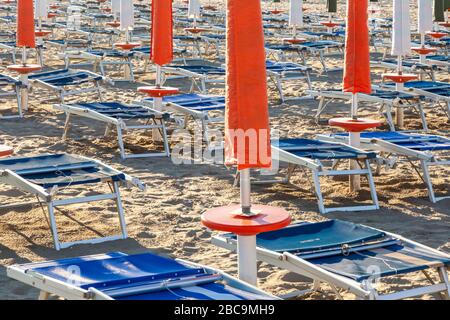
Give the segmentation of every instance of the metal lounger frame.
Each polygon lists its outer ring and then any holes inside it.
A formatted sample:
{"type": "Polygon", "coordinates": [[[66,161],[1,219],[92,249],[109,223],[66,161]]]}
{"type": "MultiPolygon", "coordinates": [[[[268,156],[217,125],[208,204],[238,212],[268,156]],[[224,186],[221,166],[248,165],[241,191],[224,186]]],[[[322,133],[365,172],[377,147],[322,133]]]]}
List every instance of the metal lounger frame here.
{"type": "MultiPolygon", "coordinates": [[[[74,245],[83,244],[93,244],[121,239],[125,239],[128,237],[121,197],[119,189],[120,183],[112,180],[112,189],[110,193],[91,196],[78,197],[63,199],[55,199],[59,188],[52,188],[52,190],[48,190],[25,179],[19,175],[12,171],[8,170],[0,170],[0,182],[15,187],[24,192],[30,193],[46,204],[49,217],[50,225],[54,242],[55,249],[58,250],[70,247],[74,245]],[[109,236],[70,242],[61,242],[59,239],[56,221],[54,212],[55,208],[74,204],[95,202],[113,199],[116,203],[121,231],[120,235],[109,236]]],[[[135,186],[144,191],[145,187],[138,179],[125,175],[125,180],[121,183],[130,186],[135,186]]],[[[81,158],[96,163],[100,166],[108,169],[116,173],[122,173],[96,160],[79,156],[81,158]]],[[[3,205],[6,207],[13,207],[14,203],[9,205],[3,205]]],[[[111,182],[107,180],[106,182],[111,182]]]]}
{"type": "Polygon", "coordinates": [[[70,125],[71,116],[74,115],[92,119],[103,122],[107,124],[107,128],[105,135],[109,132],[110,126],[115,126],[117,133],[117,139],[121,157],[123,160],[133,158],[149,157],[166,156],[170,156],[170,151],[165,123],[163,118],[163,114],[155,110],[149,109],[149,111],[153,112],[157,118],[153,119],[154,124],[132,125],[128,125],[124,119],[117,119],[86,108],[82,108],[72,105],[62,104],[60,105],[54,105],[54,108],[65,112],[66,116],[64,131],[62,138],[64,140],[66,139],[70,125]],[[152,130],[155,129],[159,130],[162,137],[163,138],[164,152],[154,152],[135,154],[127,154],[125,150],[123,139],[123,131],[138,130],[152,130]],[[161,123],[157,123],[158,120],[161,123]]]}
{"type": "MultiPolygon", "coordinates": [[[[390,142],[379,139],[373,139],[361,138],[361,148],[367,150],[373,150],[387,155],[392,154],[404,157],[412,164],[412,161],[419,161],[422,171],[422,175],[414,166],[414,168],[426,186],[428,195],[431,202],[435,203],[441,200],[448,199],[450,198],[450,196],[436,196],[429,170],[429,167],[438,166],[450,166],[450,160],[439,160],[436,156],[432,154],[414,150],[400,146],[390,142]]],[[[338,137],[336,136],[332,137],[325,135],[318,135],[317,137],[321,140],[334,142],[339,141],[348,141],[347,137],[343,136],[338,137]]],[[[380,164],[378,164],[377,172],[379,173],[381,170],[380,164]]],[[[382,156],[388,164],[389,162],[388,158],[382,155],[382,156]]]]}

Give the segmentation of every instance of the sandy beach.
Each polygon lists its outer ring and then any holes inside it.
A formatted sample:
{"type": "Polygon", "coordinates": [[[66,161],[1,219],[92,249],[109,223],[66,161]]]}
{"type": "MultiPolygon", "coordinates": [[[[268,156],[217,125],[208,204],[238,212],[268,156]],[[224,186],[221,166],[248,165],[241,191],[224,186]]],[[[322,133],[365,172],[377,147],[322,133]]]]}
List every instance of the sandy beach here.
{"type": "MultiPolygon", "coordinates": [[[[167,157],[121,160],[114,134],[107,139],[103,137],[105,127],[99,123],[85,118],[75,118],[66,141],[61,140],[65,117],[63,113],[53,109],[54,97],[49,91],[37,89],[30,94],[30,109],[23,119],[0,120],[0,143],[13,146],[15,155],[28,156],[45,153],[60,153],[64,152],[92,157],[141,180],[147,187],[146,191],[121,189],[129,235],[128,239],[93,245],[81,245],[58,251],[54,249],[47,216],[39,205],[26,205],[15,208],[0,209],[0,299],[37,299],[38,291],[6,277],[6,267],[15,264],[118,251],[129,253],[150,252],[190,260],[215,267],[234,275],[238,273],[236,255],[210,244],[212,232],[202,226],[200,216],[206,209],[239,202],[239,189],[233,185],[235,170],[219,164],[176,165],[167,157]]],[[[450,199],[433,204],[429,200],[424,183],[408,163],[400,163],[397,167],[382,171],[375,179],[381,210],[363,212],[319,214],[311,178],[297,173],[289,186],[279,184],[253,186],[253,202],[283,207],[292,215],[294,221],[321,221],[334,218],[364,224],[398,234],[450,254],[450,199]]],[[[61,239],[67,241],[116,233],[117,219],[114,204],[107,202],[90,205],[75,205],[56,212],[61,239]]],[[[281,137],[313,137],[317,134],[340,130],[326,125],[317,125],[314,116],[319,102],[312,100],[299,100],[281,104],[275,86],[269,85],[270,109],[270,121],[272,128],[279,130],[281,137]]],[[[299,276],[259,262],[259,288],[274,294],[284,294],[293,290],[306,289],[309,284],[299,276]]],[[[369,198],[368,185],[364,179],[360,193],[349,193],[347,178],[323,179],[323,191],[327,205],[342,205],[349,202],[367,202],[369,198]]],[[[135,89],[144,83],[153,83],[154,72],[136,75],[136,83],[117,82],[114,86],[106,86],[104,101],[134,102],[145,97],[135,89]]],[[[312,76],[314,89],[340,88],[343,72],[320,73],[321,64],[311,58],[308,63],[315,71],[312,76]]],[[[442,109],[427,107],[425,111],[431,133],[449,137],[450,123],[442,109]]],[[[379,285],[383,293],[428,283],[421,273],[391,279],[379,285]]],[[[0,204],[34,201],[34,199],[4,185],[0,185],[0,204]]],[[[450,169],[433,171],[433,180],[438,194],[450,194],[450,169]]],[[[155,147],[147,134],[143,133],[125,138],[130,150],[138,151],[142,148],[155,147]]],[[[329,107],[324,117],[349,116],[350,104],[336,103],[329,107]]],[[[299,96],[307,87],[304,81],[285,83],[286,95],[299,96]]],[[[61,68],[64,64],[62,60],[55,58],[56,48],[45,51],[46,66],[50,68],[61,68]]],[[[334,299],[338,297],[323,283],[323,292],[304,296],[300,299],[334,299]]],[[[419,117],[406,112],[406,123],[409,129],[421,129],[419,117]]],[[[359,115],[381,119],[375,106],[365,105],[359,115]]],[[[100,190],[73,188],[62,193],[68,195],[90,195],[100,190]]],[[[188,92],[190,84],[188,80],[174,80],[167,83],[188,92]]],[[[325,9],[306,0],[307,13],[325,9]]],[[[14,101],[0,98],[0,111],[11,107],[14,101]]],[[[383,16],[391,15],[390,1],[383,1],[383,16]]],[[[66,99],[68,103],[74,101],[92,101],[91,95],[66,99]]],[[[383,69],[373,69],[373,82],[379,82],[383,69]]],[[[437,80],[449,82],[449,74],[440,71],[437,80]]],[[[224,87],[218,85],[211,89],[211,93],[224,94],[224,87]]],[[[0,72],[6,73],[5,67],[11,62],[3,56],[0,72]]],[[[342,66],[342,58],[332,58],[329,65],[342,66]]],[[[344,17],[345,1],[339,1],[339,16],[344,17]]],[[[134,60],[136,70],[143,66],[142,60],[134,60]]],[[[210,1],[223,8],[225,1],[210,1]]],[[[412,6],[412,20],[415,24],[416,9],[412,6]]],[[[344,293],[344,298],[352,299],[354,295],[344,293]]],[[[373,58],[379,57],[380,53],[374,53],[373,58]]],[[[431,295],[424,299],[435,299],[431,295]]]]}

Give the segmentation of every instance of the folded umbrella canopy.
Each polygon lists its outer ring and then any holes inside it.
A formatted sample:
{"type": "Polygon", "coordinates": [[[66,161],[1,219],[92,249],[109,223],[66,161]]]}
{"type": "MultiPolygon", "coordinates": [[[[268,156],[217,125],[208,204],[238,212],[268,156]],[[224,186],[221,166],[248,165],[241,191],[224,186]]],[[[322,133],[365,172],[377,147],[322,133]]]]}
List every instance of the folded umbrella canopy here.
{"type": "Polygon", "coordinates": [[[434,3],[434,20],[437,22],[445,22],[445,11],[449,9],[450,9],[450,0],[435,0],[434,3]]]}
{"type": "Polygon", "coordinates": [[[19,47],[35,48],[36,44],[35,43],[34,13],[33,0],[18,0],[17,7],[17,32],[16,45],[19,47]]]}
{"type": "Polygon", "coordinates": [[[327,0],[327,12],[332,13],[336,13],[337,11],[337,0],[327,0]]]}
{"type": "Polygon", "coordinates": [[[370,62],[369,41],[368,14],[368,4],[367,0],[348,0],[347,5],[347,26],[345,43],[345,47],[343,87],[344,92],[371,94],[370,62]]]}
{"type": "Polygon", "coordinates": [[[400,57],[405,56],[411,53],[411,36],[410,27],[409,0],[394,0],[393,5],[393,24],[392,47],[391,54],[400,57]]]}
{"type": "Polygon", "coordinates": [[[295,28],[298,27],[302,27],[303,25],[303,0],[290,0],[289,19],[289,26],[291,26],[295,28]]]}
{"type": "Polygon", "coordinates": [[[134,9],[133,0],[121,0],[120,3],[120,26],[121,30],[128,30],[134,26],[134,9]]]}
{"type": "Polygon", "coordinates": [[[266,74],[266,65],[263,30],[260,4],[260,0],[228,0],[227,41],[226,111],[225,132],[225,161],[227,165],[237,165],[238,170],[253,168],[267,168],[271,166],[270,142],[266,74]]]}
{"type": "Polygon", "coordinates": [[[47,0],[36,0],[35,3],[35,13],[34,15],[35,19],[46,19],[48,15],[48,4],[47,0]]]}
{"type": "Polygon", "coordinates": [[[198,0],[189,0],[188,7],[188,17],[196,18],[200,17],[201,9],[200,1],[198,0]]]}
{"type": "Polygon", "coordinates": [[[173,38],[172,3],[171,1],[157,0],[152,0],[152,13],[151,48],[151,60],[156,64],[160,66],[171,62],[173,58],[173,38]]]}
{"type": "Polygon", "coordinates": [[[431,0],[418,0],[418,31],[421,35],[425,35],[427,32],[432,31],[433,27],[433,17],[432,4],[431,0]]]}

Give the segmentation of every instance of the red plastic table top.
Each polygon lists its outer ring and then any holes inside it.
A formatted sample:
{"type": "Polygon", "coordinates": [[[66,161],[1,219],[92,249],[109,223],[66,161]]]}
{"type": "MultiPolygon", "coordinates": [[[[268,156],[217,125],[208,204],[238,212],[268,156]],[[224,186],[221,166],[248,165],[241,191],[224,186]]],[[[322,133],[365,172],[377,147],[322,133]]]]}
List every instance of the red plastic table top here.
{"type": "Polygon", "coordinates": [[[217,9],[215,6],[211,5],[205,5],[203,8],[206,10],[216,11],[217,9]]]}
{"type": "Polygon", "coordinates": [[[340,127],[347,131],[348,132],[360,132],[370,128],[374,128],[383,125],[382,121],[371,119],[360,118],[356,119],[350,118],[334,118],[329,120],[329,125],[334,126],[340,127]]]}
{"type": "Polygon", "coordinates": [[[0,145],[0,157],[3,157],[8,156],[13,154],[13,148],[9,146],[4,145],[0,145]]]}
{"type": "Polygon", "coordinates": [[[406,83],[406,82],[418,79],[418,76],[414,74],[410,74],[402,73],[404,74],[392,73],[387,73],[382,75],[383,79],[388,79],[396,83],[406,83]]]}
{"type": "Polygon", "coordinates": [[[287,42],[293,44],[297,44],[302,43],[308,41],[304,38],[283,38],[282,41],[287,42]]]}
{"type": "Polygon", "coordinates": [[[442,22],[438,24],[442,26],[444,27],[449,28],[450,28],[450,22],[442,22]]]}
{"type": "Polygon", "coordinates": [[[437,48],[425,47],[414,47],[410,49],[416,52],[421,55],[426,55],[437,51],[437,48]]]}
{"type": "Polygon", "coordinates": [[[329,21],[321,21],[320,24],[329,28],[331,28],[335,27],[339,25],[340,24],[335,22],[329,21]]]}
{"type": "Polygon", "coordinates": [[[284,12],[281,10],[270,10],[269,12],[273,14],[279,14],[284,12]]]}
{"type": "Polygon", "coordinates": [[[119,43],[115,43],[114,45],[119,48],[125,50],[130,50],[134,48],[138,47],[142,44],[141,43],[135,42],[121,42],[119,43]]]}
{"type": "Polygon", "coordinates": [[[429,32],[426,34],[434,38],[439,39],[444,37],[448,35],[447,33],[441,32],[429,32]]]}
{"type": "Polygon", "coordinates": [[[137,89],[138,91],[146,94],[151,97],[158,98],[163,98],[161,97],[177,94],[179,93],[179,89],[174,87],[164,87],[148,86],[144,86],[142,87],[138,87],[137,89]]]}
{"type": "Polygon", "coordinates": [[[241,214],[241,205],[232,205],[210,209],[202,214],[201,221],[207,227],[213,230],[228,232],[243,236],[252,236],[261,233],[280,229],[290,224],[291,218],[289,214],[283,208],[261,205],[253,205],[251,210],[259,213],[256,215],[247,217],[241,214]]]}
{"type": "Polygon", "coordinates": [[[183,29],[187,32],[196,34],[199,33],[207,31],[209,31],[209,29],[195,27],[192,27],[188,28],[183,29]]]}
{"type": "Polygon", "coordinates": [[[38,37],[44,37],[52,33],[52,31],[48,30],[37,30],[39,31],[35,31],[35,36],[38,37]]]}
{"type": "Polygon", "coordinates": [[[53,18],[57,16],[57,14],[55,13],[50,13],[52,12],[48,13],[47,17],[49,18],[53,18]]]}
{"type": "Polygon", "coordinates": [[[60,6],[56,4],[52,4],[48,6],[50,7],[48,8],[53,9],[58,9],[60,6]]]}
{"type": "Polygon", "coordinates": [[[120,22],[118,21],[114,21],[110,22],[106,22],[106,25],[113,27],[118,27],[120,26],[120,22]]]}
{"type": "Polygon", "coordinates": [[[17,64],[15,65],[6,66],[9,70],[14,71],[20,74],[28,74],[41,69],[42,68],[40,65],[34,64],[27,64],[25,65],[21,64],[17,64]]]}

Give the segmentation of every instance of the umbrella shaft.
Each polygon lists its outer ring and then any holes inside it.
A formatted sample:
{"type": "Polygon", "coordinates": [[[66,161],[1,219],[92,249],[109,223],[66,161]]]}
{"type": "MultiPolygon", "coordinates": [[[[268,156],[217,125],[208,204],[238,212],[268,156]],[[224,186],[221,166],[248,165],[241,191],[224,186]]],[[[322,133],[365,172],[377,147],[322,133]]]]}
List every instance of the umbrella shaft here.
{"type": "Polygon", "coordinates": [[[251,192],[250,173],[250,169],[245,169],[240,171],[240,195],[242,211],[245,214],[250,214],[251,204],[251,192]]]}

